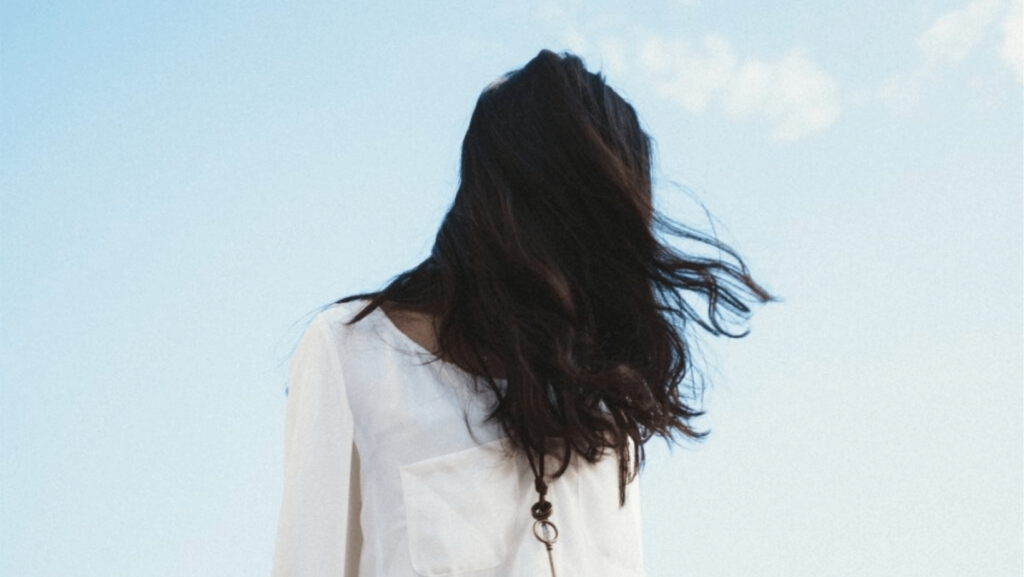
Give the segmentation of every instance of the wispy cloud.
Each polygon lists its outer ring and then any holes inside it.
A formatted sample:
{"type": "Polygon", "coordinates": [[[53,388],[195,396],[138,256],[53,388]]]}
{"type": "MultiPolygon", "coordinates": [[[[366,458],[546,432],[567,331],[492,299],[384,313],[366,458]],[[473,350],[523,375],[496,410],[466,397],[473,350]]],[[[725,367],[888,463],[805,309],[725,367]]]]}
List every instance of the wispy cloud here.
{"type": "Polygon", "coordinates": [[[695,44],[679,39],[668,40],[658,36],[649,36],[639,44],[638,56],[642,72],[651,79],[658,93],[675,102],[690,113],[700,113],[718,108],[734,120],[767,122],[774,138],[785,140],[797,139],[830,126],[840,114],[841,108],[837,82],[802,51],[793,49],[774,61],[752,57],[742,58],[728,39],[715,34],[704,37],[700,43],[695,44]]]}
{"type": "Polygon", "coordinates": [[[1003,36],[1000,56],[1004,62],[1016,76],[1018,80],[1024,82],[1024,33],[1024,2],[1017,1],[1008,12],[1002,24],[1002,32],[1003,36]]]}
{"type": "MultiPolygon", "coordinates": [[[[691,114],[719,114],[738,122],[760,123],[766,126],[771,137],[777,140],[795,140],[832,126],[842,109],[838,81],[819,67],[805,51],[793,49],[771,58],[744,54],[725,36],[716,33],[694,38],[657,34],[606,15],[592,14],[584,16],[578,0],[544,0],[539,16],[542,20],[561,28],[561,41],[567,48],[591,59],[616,78],[631,78],[636,85],[650,87],[654,93],[691,114]]],[[[688,6],[699,6],[700,0],[674,0],[688,6]]]]}
{"type": "Polygon", "coordinates": [[[951,11],[942,15],[932,24],[930,28],[918,37],[917,46],[930,62],[949,62],[954,63],[963,60],[986,35],[999,12],[1003,7],[1003,3],[997,0],[975,0],[964,8],[951,11]]]}
{"type": "Polygon", "coordinates": [[[991,39],[998,37],[1000,31],[996,30],[1000,15],[1004,15],[1001,27],[1002,40],[998,56],[1016,77],[1018,81],[1022,81],[1022,46],[1021,33],[1022,21],[1021,0],[1009,2],[1002,0],[973,0],[965,6],[942,14],[917,38],[916,45],[923,58],[921,64],[909,73],[892,76],[884,82],[877,94],[884,101],[901,108],[912,106],[919,100],[924,87],[943,71],[963,61],[974,52],[989,53],[991,58],[995,50],[991,39]]]}
{"type": "MultiPolygon", "coordinates": [[[[618,78],[630,77],[690,114],[719,114],[735,121],[764,124],[773,139],[795,140],[830,128],[848,107],[880,101],[903,109],[917,104],[922,93],[943,74],[977,57],[988,57],[1010,69],[1019,82],[1024,74],[1021,0],[964,0],[962,6],[938,15],[916,36],[915,45],[920,57],[918,65],[908,72],[890,76],[877,88],[844,86],[817,62],[812,51],[795,46],[769,55],[744,51],[742,45],[720,33],[684,37],[658,33],[629,24],[619,17],[584,14],[582,0],[543,0],[542,19],[562,29],[562,40],[568,48],[595,59],[618,78]]],[[[700,0],[674,0],[679,3],[697,5],[700,0]]]]}

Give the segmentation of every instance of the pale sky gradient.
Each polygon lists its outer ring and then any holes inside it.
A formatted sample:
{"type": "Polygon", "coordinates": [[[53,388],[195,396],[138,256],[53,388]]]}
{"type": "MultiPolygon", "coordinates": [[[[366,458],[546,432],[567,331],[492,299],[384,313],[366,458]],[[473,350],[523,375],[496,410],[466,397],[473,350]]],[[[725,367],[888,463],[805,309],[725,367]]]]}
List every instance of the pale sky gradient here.
{"type": "Polygon", "coordinates": [[[647,569],[651,577],[847,576],[1018,577],[1023,573],[1024,373],[1024,107],[1020,0],[777,2],[667,0],[629,3],[541,0],[518,2],[224,2],[6,1],[0,4],[0,575],[15,577],[267,575],[280,496],[285,369],[291,349],[314,310],[338,297],[375,288],[424,257],[456,185],[460,141],[477,95],[488,83],[546,48],[576,50],[634,104],[657,143],[659,203],[676,217],[709,229],[696,198],[715,216],[714,229],[743,253],[758,278],[785,300],[758,311],[746,340],[708,343],[707,442],[671,451],[654,441],[642,482],[647,569]]]}

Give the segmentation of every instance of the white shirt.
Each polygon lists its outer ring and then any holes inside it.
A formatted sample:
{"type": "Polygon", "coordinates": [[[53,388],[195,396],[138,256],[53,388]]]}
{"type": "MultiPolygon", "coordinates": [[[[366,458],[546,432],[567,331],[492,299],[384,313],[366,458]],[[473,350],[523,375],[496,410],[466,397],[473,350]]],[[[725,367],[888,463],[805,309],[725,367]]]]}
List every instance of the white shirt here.
{"type": "MultiPolygon", "coordinates": [[[[522,456],[509,457],[502,449],[504,434],[496,424],[484,421],[494,394],[476,391],[472,376],[452,364],[439,361],[397,329],[379,308],[355,325],[345,324],[364,304],[357,302],[334,306],[317,316],[306,332],[291,362],[286,427],[285,485],[274,560],[274,577],[413,577],[418,576],[545,577],[551,574],[547,550],[533,535],[530,507],[537,500],[531,467],[522,456]]],[[[594,465],[575,459],[565,474],[549,483],[548,500],[554,505],[551,520],[560,531],[552,553],[558,577],[643,577],[638,481],[628,484],[625,507],[618,506],[618,460],[613,454],[594,465]]]]}

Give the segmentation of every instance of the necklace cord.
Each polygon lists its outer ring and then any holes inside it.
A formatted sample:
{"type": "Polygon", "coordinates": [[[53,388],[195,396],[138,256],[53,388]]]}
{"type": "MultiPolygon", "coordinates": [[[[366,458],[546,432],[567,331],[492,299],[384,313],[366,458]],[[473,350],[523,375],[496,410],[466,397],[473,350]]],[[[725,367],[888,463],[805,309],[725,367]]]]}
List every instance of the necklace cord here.
{"type": "Polygon", "coordinates": [[[538,521],[546,521],[550,518],[552,510],[552,504],[546,500],[546,495],[548,490],[548,486],[544,478],[544,474],[546,454],[543,440],[540,448],[542,449],[538,459],[538,465],[534,466],[531,460],[531,466],[534,470],[535,476],[535,489],[539,496],[538,500],[531,508],[531,513],[534,519],[538,521]]]}
{"type": "Polygon", "coordinates": [[[552,552],[552,545],[558,540],[558,530],[556,525],[549,520],[552,513],[552,505],[546,498],[548,486],[544,478],[544,471],[546,456],[545,447],[542,439],[538,466],[530,459],[530,464],[535,474],[535,488],[538,494],[538,501],[531,508],[531,514],[535,520],[533,528],[533,532],[536,539],[545,545],[552,577],[557,577],[552,552]]]}

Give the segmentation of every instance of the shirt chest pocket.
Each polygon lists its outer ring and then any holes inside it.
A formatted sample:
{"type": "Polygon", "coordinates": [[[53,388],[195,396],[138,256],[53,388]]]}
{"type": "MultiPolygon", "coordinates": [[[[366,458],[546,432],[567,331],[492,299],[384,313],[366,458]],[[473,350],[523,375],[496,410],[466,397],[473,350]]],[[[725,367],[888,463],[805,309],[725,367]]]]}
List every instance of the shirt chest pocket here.
{"type": "Polygon", "coordinates": [[[499,440],[481,446],[403,466],[400,470],[403,490],[411,561],[416,573],[426,577],[448,576],[498,567],[505,561],[514,538],[516,525],[516,510],[520,495],[520,484],[517,460],[507,457],[499,440]]]}

